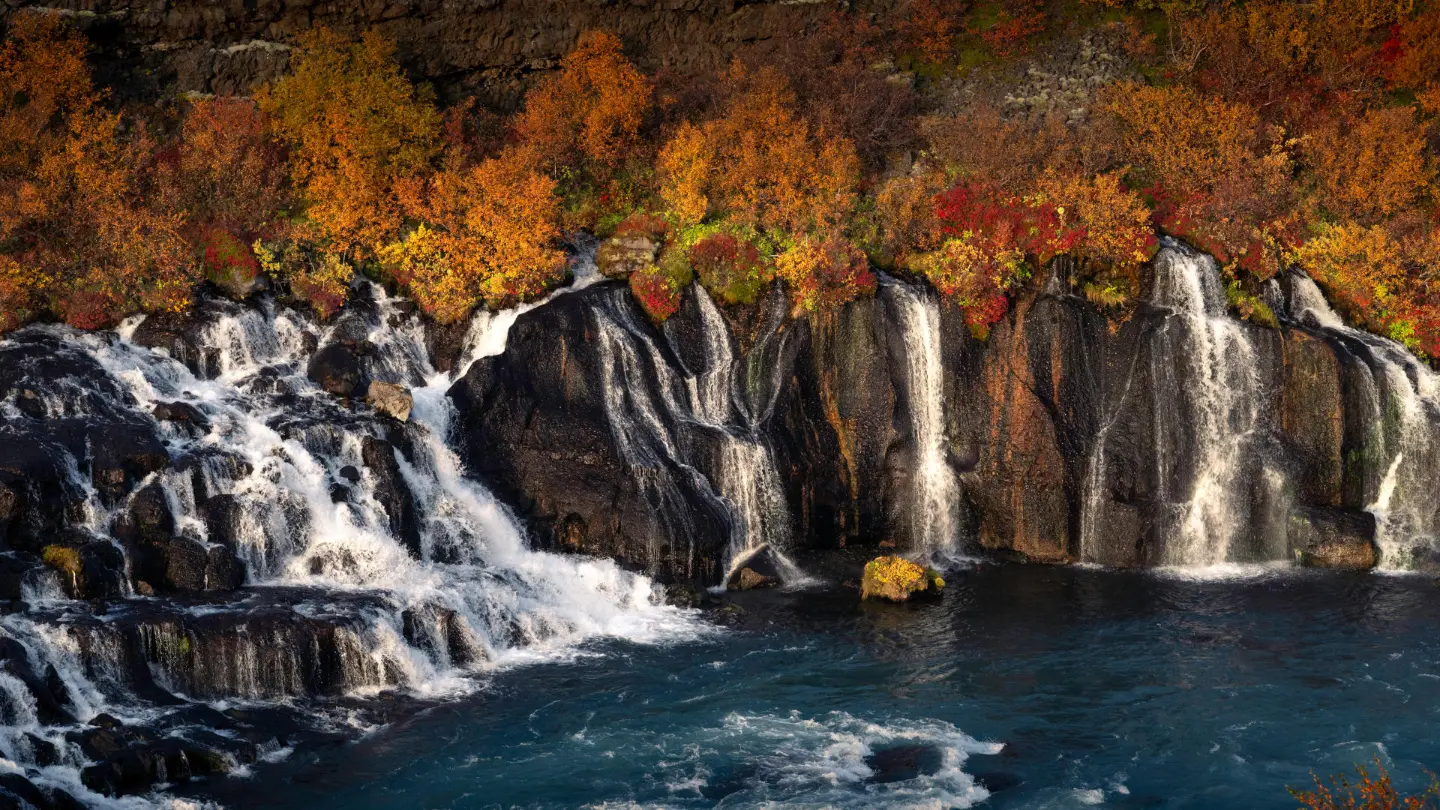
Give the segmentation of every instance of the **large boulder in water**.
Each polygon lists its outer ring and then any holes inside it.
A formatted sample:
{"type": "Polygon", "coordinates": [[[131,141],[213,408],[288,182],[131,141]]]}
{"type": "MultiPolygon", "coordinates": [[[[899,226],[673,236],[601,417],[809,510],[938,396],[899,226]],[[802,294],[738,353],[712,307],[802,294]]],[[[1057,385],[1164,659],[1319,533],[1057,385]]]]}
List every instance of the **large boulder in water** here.
{"type": "Polygon", "coordinates": [[[744,591],[759,588],[774,587],[785,583],[782,574],[783,568],[769,544],[764,544],[732,563],[732,572],[725,583],[728,591],[744,591]]]}
{"type": "Polygon", "coordinates": [[[897,602],[906,601],[916,594],[937,594],[946,586],[943,578],[935,570],[897,556],[883,556],[871,560],[865,567],[861,585],[861,599],[879,599],[897,602]]]}
{"type": "Polygon", "coordinates": [[[121,550],[112,542],[76,530],[68,532],[42,549],[41,556],[45,563],[59,572],[62,586],[72,599],[109,599],[123,597],[126,591],[125,559],[121,550]]]}
{"type": "Polygon", "coordinates": [[[1287,527],[1290,546],[1295,557],[1304,566],[1361,570],[1372,568],[1379,562],[1375,543],[1376,521],[1373,515],[1366,511],[1310,507],[1297,507],[1291,511],[1287,527]]]}
{"type": "Polygon", "coordinates": [[[332,395],[348,398],[364,390],[364,372],[362,362],[356,351],[343,343],[332,343],[322,348],[312,356],[307,367],[307,376],[324,390],[332,395]]]}

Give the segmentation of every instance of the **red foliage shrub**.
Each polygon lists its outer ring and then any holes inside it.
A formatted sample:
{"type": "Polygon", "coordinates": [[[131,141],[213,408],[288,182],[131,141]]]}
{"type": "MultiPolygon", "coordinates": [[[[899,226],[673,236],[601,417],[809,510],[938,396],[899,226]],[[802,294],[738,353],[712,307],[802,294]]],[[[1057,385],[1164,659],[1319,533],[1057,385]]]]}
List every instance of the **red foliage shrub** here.
{"type": "Polygon", "coordinates": [[[770,280],[757,249],[753,244],[727,233],[718,233],[700,240],[689,251],[690,264],[704,286],[728,304],[753,302],[764,284],[770,280]]]}

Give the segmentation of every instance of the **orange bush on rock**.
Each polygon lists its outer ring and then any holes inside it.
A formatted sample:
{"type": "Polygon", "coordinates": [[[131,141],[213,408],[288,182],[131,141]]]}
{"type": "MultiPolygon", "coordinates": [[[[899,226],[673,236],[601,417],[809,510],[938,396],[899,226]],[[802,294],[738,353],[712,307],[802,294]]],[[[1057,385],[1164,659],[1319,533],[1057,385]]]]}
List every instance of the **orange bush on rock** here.
{"type": "Polygon", "coordinates": [[[1365,222],[1375,222],[1392,216],[1418,203],[1428,192],[1435,178],[1435,168],[1427,153],[1427,135],[1409,106],[1373,110],[1360,114],[1339,116],[1326,122],[1304,140],[1307,163],[1316,176],[1319,188],[1318,203],[1332,214],[1365,222]]]}
{"type": "Polygon", "coordinates": [[[152,146],[142,131],[125,137],[120,117],[100,109],[101,96],[91,85],[83,39],[54,16],[19,13],[8,19],[8,37],[0,47],[0,132],[6,139],[0,159],[0,307],[0,327],[10,328],[49,312],[86,329],[106,325],[135,310],[177,309],[187,304],[197,276],[180,232],[181,218],[157,209],[143,169],[152,146]]]}
{"type": "Polygon", "coordinates": [[[803,238],[776,258],[776,274],[788,285],[796,310],[812,313],[837,308],[864,295],[873,295],[878,282],[864,253],[836,234],[822,241],[803,238]]]}

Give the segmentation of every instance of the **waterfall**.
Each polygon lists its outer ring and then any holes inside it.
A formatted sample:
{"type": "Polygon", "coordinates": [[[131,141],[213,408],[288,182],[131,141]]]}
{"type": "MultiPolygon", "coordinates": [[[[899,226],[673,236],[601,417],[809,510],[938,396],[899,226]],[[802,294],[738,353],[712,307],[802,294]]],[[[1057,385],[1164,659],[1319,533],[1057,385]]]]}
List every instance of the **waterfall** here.
{"type": "Polygon", "coordinates": [[[915,455],[909,497],[909,520],[912,548],[933,555],[954,555],[958,549],[960,493],[957,476],[949,461],[950,452],[945,420],[945,400],[939,306],[936,296],[896,281],[886,286],[896,307],[905,347],[906,400],[915,455]]]}
{"type": "MultiPolygon", "coordinates": [[[[140,492],[158,489],[174,520],[173,534],[204,554],[230,546],[248,569],[245,589],[208,595],[201,604],[151,599],[118,602],[101,621],[85,605],[62,597],[49,570],[25,590],[31,611],[0,618],[0,645],[17,644],[21,657],[62,684],[73,719],[83,724],[102,711],[142,724],[159,713],[136,691],[135,654],[157,686],[193,700],[268,699],[326,694],[364,695],[395,687],[419,696],[444,696],[475,689],[474,674],[542,658],[571,656],[577,643],[596,636],[622,636],[642,643],[689,634],[698,626],[683,612],[658,604],[650,580],[624,571],[612,562],[531,551],[518,521],[482,485],[467,476],[447,441],[455,413],[445,391],[470,361],[501,349],[512,315],[477,314],[464,359],[453,376],[434,371],[419,322],[399,302],[373,286],[329,328],[272,305],[216,311],[196,334],[203,359],[197,373],[166,354],[131,342],[140,321],[127,322],[117,333],[87,333],[56,326],[32,327],[0,343],[0,350],[32,340],[98,363],[114,387],[72,392],[64,379],[40,393],[40,408],[73,421],[101,413],[147,424],[160,433],[174,464],[139,481],[131,495],[113,504],[99,497],[76,456],[59,443],[53,449],[82,505],[79,523],[103,538],[140,492]],[[354,336],[361,330],[371,377],[410,386],[416,403],[407,425],[346,406],[306,378],[306,363],[317,347],[354,336]],[[204,423],[157,422],[151,411],[170,402],[186,403],[204,423]],[[396,531],[397,497],[412,525],[396,531]]],[[[62,720],[40,724],[33,688],[0,665],[0,749],[23,764],[36,762],[26,734],[56,744],[66,759],[31,778],[97,803],[104,801],[81,786],[62,720]]],[[[19,417],[8,400],[0,405],[0,422],[19,417]]]]}
{"type": "Polygon", "coordinates": [[[1178,524],[1165,542],[1162,563],[1170,566],[1205,567],[1229,561],[1231,546],[1248,521],[1249,510],[1243,500],[1248,488],[1245,463],[1263,411],[1259,353],[1242,325],[1228,316],[1226,298],[1213,258],[1167,240],[1155,260],[1156,280],[1153,303],[1174,313],[1160,330],[1152,357],[1156,393],[1179,395],[1178,409],[1164,407],[1166,396],[1156,396],[1156,458],[1161,500],[1179,503],[1178,524]],[[1173,448],[1190,448],[1192,452],[1181,451],[1178,470],[1168,468],[1173,448]]]}
{"type": "Polygon", "coordinates": [[[674,537],[689,541],[696,536],[693,510],[687,502],[686,493],[695,493],[718,513],[729,517],[729,544],[724,568],[727,573],[762,547],[768,548],[787,585],[804,584],[808,579],[785,554],[790,542],[790,517],[773,456],[762,430],[763,416],[741,406],[736,371],[739,361],[723,316],[703,288],[695,286],[706,366],[700,373],[679,372],[648,328],[640,323],[623,290],[601,298],[591,310],[599,334],[607,421],[626,463],[674,537]],[[708,464],[698,458],[694,446],[702,437],[714,453],[708,464]]]}
{"type": "Polygon", "coordinates": [[[1298,274],[1292,277],[1288,312],[1294,320],[1342,340],[1362,361],[1357,367],[1361,399],[1367,410],[1363,421],[1370,428],[1364,440],[1364,486],[1367,508],[1376,518],[1376,542],[1380,554],[1379,567],[1392,570],[1412,568],[1417,554],[1434,552],[1440,518],[1433,495],[1437,472],[1440,468],[1440,449],[1433,436],[1440,423],[1440,377],[1401,345],[1386,338],[1345,325],[1312,279],[1298,274]]]}

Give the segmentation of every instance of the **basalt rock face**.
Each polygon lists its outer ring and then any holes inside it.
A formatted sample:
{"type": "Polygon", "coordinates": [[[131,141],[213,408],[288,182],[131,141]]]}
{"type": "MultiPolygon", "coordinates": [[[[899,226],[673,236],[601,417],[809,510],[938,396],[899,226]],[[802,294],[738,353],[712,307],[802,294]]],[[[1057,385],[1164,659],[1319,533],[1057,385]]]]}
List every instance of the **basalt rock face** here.
{"type": "MultiPolygon", "coordinates": [[[[418,77],[435,81],[444,89],[479,90],[490,100],[512,104],[530,76],[554,68],[584,30],[605,29],[617,32],[642,67],[692,70],[724,64],[742,44],[771,42],[782,48],[785,34],[853,5],[849,3],[731,2],[727,0],[686,0],[676,3],[579,3],[562,0],[422,0],[412,3],[285,3],[267,0],[222,5],[193,0],[139,3],[112,1],[49,0],[41,5],[69,15],[89,30],[116,82],[139,92],[169,90],[246,94],[258,83],[283,73],[295,35],[321,25],[350,36],[374,28],[396,41],[403,64],[418,77]]],[[[887,7],[886,0],[871,0],[858,5],[863,12],[887,7]]]]}
{"type": "MultiPolygon", "coordinates": [[[[949,498],[956,549],[1036,562],[1092,562],[1114,566],[1191,566],[1284,560],[1361,569],[1376,564],[1385,526],[1368,515],[1396,454],[1382,438],[1387,385],[1375,349],[1348,332],[1318,328],[1280,310],[1282,327],[1271,330],[1232,318],[1209,259],[1173,243],[1148,270],[1141,299],[1125,312],[1105,311],[1070,290],[1061,265],[1047,282],[1026,291],[983,341],[972,336],[960,312],[905,281],[885,280],[877,294],[823,315],[795,317],[778,286],[755,304],[721,308],[733,375],[731,397],[744,405],[719,431],[739,431],[752,421],[782,490],[788,534],[762,538],[784,552],[890,541],[902,548],[920,548],[915,488],[935,486],[935,473],[925,473],[927,432],[917,412],[942,420],[944,470],[957,483],[949,498]],[[936,341],[943,374],[938,388],[926,388],[914,354],[936,341]],[[918,322],[903,311],[918,300],[932,315],[918,322]],[[917,399],[938,389],[941,402],[933,408],[917,399]]],[[[663,329],[633,317],[625,339],[644,367],[607,400],[607,363],[599,312],[626,303],[619,285],[603,284],[520,316],[505,353],[477,364],[452,390],[471,469],[558,547],[612,556],[665,579],[720,580],[716,568],[741,548],[748,490],[727,478],[707,441],[718,429],[686,396],[708,387],[716,354],[693,292],[663,329]],[[638,466],[616,425],[639,416],[667,424],[676,445],[638,466]],[[665,478],[714,529],[697,541],[655,513],[669,501],[645,493],[656,478],[665,478]]]]}
{"type": "MultiPolygon", "coordinates": [[[[617,345],[611,318],[620,317],[651,341],[646,347],[662,353],[663,339],[646,321],[623,287],[604,284],[564,296],[519,318],[510,331],[505,353],[477,361],[449,392],[462,417],[462,446],[469,471],[487,483],[497,495],[530,519],[542,546],[610,557],[669,579],[719,579],[726,520],[680,460],[658,453],[614,424],[615,418],[634,409],[660,422],[671,415],[651,412],[648,389],[661,385],[632,345],[617,345]],[[624,373],[634,373],[634,389],[618,390],[624,373]],[[602,333],[601,318],[612,334],[602,333]]],[[[668,431],[677,426],[667,423],[635,427],[668,431]]],[[[680,361],[666,351],[662,364],[678,366],[680,361]]]]}

